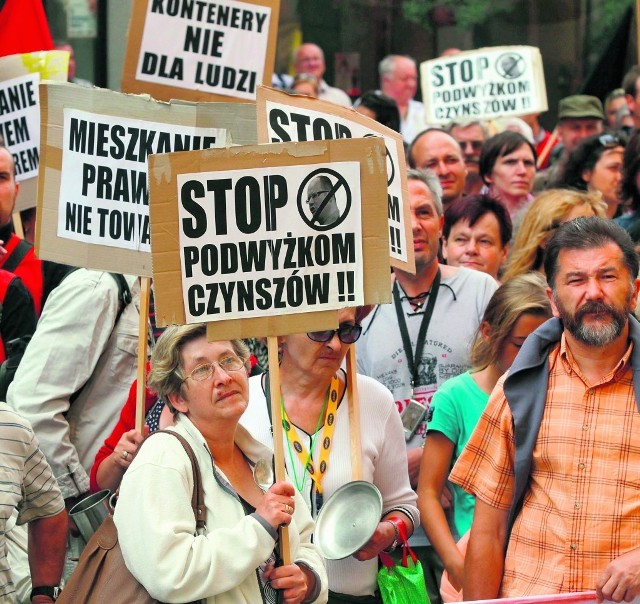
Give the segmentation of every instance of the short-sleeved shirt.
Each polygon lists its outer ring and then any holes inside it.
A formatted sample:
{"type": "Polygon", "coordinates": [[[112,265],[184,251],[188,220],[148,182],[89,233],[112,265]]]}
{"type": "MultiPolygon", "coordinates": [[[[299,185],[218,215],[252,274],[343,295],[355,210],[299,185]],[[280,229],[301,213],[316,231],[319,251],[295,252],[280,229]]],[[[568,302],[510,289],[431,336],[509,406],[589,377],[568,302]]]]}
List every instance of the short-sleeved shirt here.
{"type": "MultiPolygon", "coordinates": [[[[561,341],[550,353],[548,393],[540,428],[533,452],[529,486],[524,498],[522,509],[513,526],[508,546],[500,597],[507,597],[582,591],[594,589],[598,578],[610,561],[640,545],[640,415],[634,394],[632,369],[629,362],[632,343],[614,369],[594,384],[589,384],[571,354],[563,334],[561,341]]],[[[504,395],[502,377],[493,393],[476,429],[450,475],[451,480],[489,505],[505,511],[511,508],[514,490],[514,438],[511,413],[504,395]]]]}
{"type": "MultiPolygon", "coordinates": [[[[433,415],[428,425],[428,432],[438,431],[455,444],[453,460],[454,463],[461,453],[487,404],[489,397],[477,384],[468,371],[444,383],[436,392],[432,400],[433,415]]],[[[453,497],[454,524],[459,537],[467,532],[470,528],[473,517],[475,498],[455,484],[452,485],[453,497]]]]}
{"type": "Polygon", "coordinates": [[[15,590],[11,578],[6,553],[5,533],[7,522],[14,510],[18,509],[18,524],[23,524],[35,519],[52,516],[61,512],[65,505],[56,481],[51,470],[38,446],[37,440],[29,423],[15,412],[5,403],[0,402],[0,601],[13,603],[15,590]]]}

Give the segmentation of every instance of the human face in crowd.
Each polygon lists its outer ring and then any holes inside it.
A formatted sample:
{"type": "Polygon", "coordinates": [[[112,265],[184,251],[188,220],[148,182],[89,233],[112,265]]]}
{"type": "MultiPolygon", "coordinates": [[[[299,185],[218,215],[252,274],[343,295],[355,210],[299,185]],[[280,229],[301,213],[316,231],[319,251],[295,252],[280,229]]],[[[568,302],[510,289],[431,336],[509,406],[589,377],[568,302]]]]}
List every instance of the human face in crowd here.
{"type": "Polygon", "coordinates": [[[636,127],[640,124],[640,103],[639,82],[640,78],[637,78],[635,84],[635,94],[632,96],[628,94],[624,96],[630,112],[633,117],[636,127]]]}
{"type": "MultiPolygon", "coordinates": [[[[248,375],[245,367],[234,371],[226,371],[216,364],[213,369],[212,375],[201,381],[187,377],[178,394],[171,395],[170,400],[176,409],[186,414],[201,431],[206,432],[208,424],[213,421],[237,421],[248,405],[248,375]]],[[[185,343],[180,353],[182,376],[189,376],[193,370],[206,363],[218,363],[224,359],[237,356],[230,341],[208,342],[206,337],[202,336],[185,343]]]]}
{"type": "Polygon", "coordinates": [[[511,153],[497,158],[491,174],[485,178],[489,183],[493,192],[503,201],[507,203],[521,200],[529,194],[532,187],[536,169],[534,156],[529,145],[524,144],[511,153]]]}
{"type": "Polygon", "coordinates": [[[508,248],[508,244],[503,246],[500,237],[500,229],[498,220],[493,212],[487,212],[476,221],[474,225],[470,226],[468,220],[460,220],[452,226],[447,239],[443,241],[443,254],[449,266],[461,266],[487,273],[497,280],[498,273],[506,258],[508,248]]]}
{"type": "Polygon", "coordinates": [[[635,308],[640,280],[631,277],[624,263],[623,253],[615,243],[611,242],[601,247],[589,249],[563,249],[558,254],[554,288],[550,296],[554,315],[562,320],[566,330],[578,341],[589,346],[607,346],[613,343],[620,337],[628,322],[627,314],[635,308]]]}
{"type": "Polygon", "coordinates": [[[506,372],[512,365],[519,351],[527,337],[549,318],[541,314],[522,313],[503,342],[498,356],[497,363],[499,368],[502,372],[506,372]]]}
{"type": "Polygon", "coordinates": [[[609,130],[616,130],[617,112],[621,107],[628,105],[625,98],[626,97],[623,96],[610,100],[607,106],[606,115],[607,126],[609,130]]]}
{"type": "Polygon", "coordinates": [[[622,177],[623,157],[624,149],[622,146],[604,150],[602,154],[594,166],[592,170],[585,170],[582,175],[583,180],[587,183],[589,191],[599,191],[607,205],[607,218],[613,218],[620,202],[620,188],[622,177]]]}
{"type": "MultiPolygon", "coordinates": [[[[283,353],[281,369],[288,372],[292,367],[306,375],[316,376],[320,380],[329,380],[341,366],[350,345],[341,342],[336,332],[328,342],[317,342],[310,339],[305,332],[282,337],[281,341],[283,353]]],[[[339,326],[348,325],[355,325],[356,308],[338,310],[338,320],[339,326]]]]}
{"type": "Polygon", "coordinates": [[[19,190],[19,185],[15,179],[13,158],[10,152],[5,148],[0,148],[0,227],[6,226],[11,220],[19,190]]]}
{"type": "Polygon", "coordinates": [[[300,46],[297,52],[294,64],[295,73],[304,73],[314,75],[320,81],[324,74],[326,67],[323,52],[317,45],[308,43],[300,46]]]}
{"type": "Polygon", "coordinates": [[[486,140],[483,129],[477,124],[472,124],[467,126],[455,126],[451,129],[450,134],[459,144],[463,154],[465,164],[470,175],[479,176],[479,160],[483,144],[486,140]]]}
{"type": "Polygon", "coordinates": [[[398,105],[405,106],[415,96],[417,89],[417,68],[415,64],[411,59],[404,57],[398,57],[395,61],[395,68],[392,73],[384,76],[381,86],[383,94],[384,94],[394,99],[398,105]]]}
{"type": "Polygon", "coordinates": [[[419,138],[412,149],[412,157],[417,168],[433,170],[438,177],[443,190],[442,201],[445,208],[451,203],[461,198],[464,189],[467,171],[459,145],[450,135],[442,131],[431,131],[419,138]]]}
{"type": "Polygon", "coordinates": [[[442,233],[443,217],[439,216],[431,193],[425,183],[419,180],[409,179],[408,184],[409,197],[416,269],[424,269],[430,267],[437,259],[440,238],[442,233]]]}
{"type": "Polygon", "coordinates": [[[557,126],[559,138],[564,146],[564,153],[567,154],[573,152],[580,142],[584,139],[592,135],[597,134],[603,131],[603,121],[595,118],[567,118],[560,121],[557,126]]]}

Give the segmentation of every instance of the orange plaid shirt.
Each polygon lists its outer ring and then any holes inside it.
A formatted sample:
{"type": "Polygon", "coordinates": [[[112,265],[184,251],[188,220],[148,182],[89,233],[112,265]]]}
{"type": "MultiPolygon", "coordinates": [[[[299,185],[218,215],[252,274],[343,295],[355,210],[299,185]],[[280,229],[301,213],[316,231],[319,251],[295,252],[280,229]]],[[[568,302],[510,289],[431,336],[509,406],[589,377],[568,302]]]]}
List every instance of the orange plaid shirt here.
{"type": "MultiPolygon", "coordinates": [[[[634,395],[630,362],[631,344],[615,369],[595,384],[589,385],[574,360],[563,335],[561,341],[550,353],[548,394],[543,417],[533,454],[529,487],[509,540],[500,597],[509,597],[595,590],[596,580],[611,560],[632,549],[640,547],[640,415],[634,395]]],[[[512,417],[503,392],[503,377],[492,393],[489,403],[467,445],[450,474],[451,480],[489,505],[504,510],[510,510],[514,491],[514,439],[512,417]]]]}

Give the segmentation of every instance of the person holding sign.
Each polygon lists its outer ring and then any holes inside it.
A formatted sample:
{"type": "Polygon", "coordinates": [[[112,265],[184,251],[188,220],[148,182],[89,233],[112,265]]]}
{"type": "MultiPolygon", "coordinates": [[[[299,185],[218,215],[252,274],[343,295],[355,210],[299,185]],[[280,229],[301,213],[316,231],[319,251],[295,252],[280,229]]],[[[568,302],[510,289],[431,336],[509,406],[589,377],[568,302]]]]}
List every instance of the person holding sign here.
{"type": "Polygon", "coordinates": [[[193,448],[201,471],[206,509],[206,533],[198,534],[192,507],[192,468],[188,457],[177,439],[168,435],[158,435],[143,444],[123,478],[114,517],[124,558],[130,571],[152,596],[162,601],[188,602],[201,599],[210,604],[276,603],[275,590],[281,590],[284,604],[326,602],[326,574],[322,560],[311,540],[314,525],[302,499],[289,482],[278,482],[263,491],[254,478],[255,463],[261,459],[271,461],[273,452],[255,440],[237,422],[248,406],[248,349],[241,340],[208,342],[205,324],[170,326],[156,342],[148,386],[167,401],[175,416],[175,425],[169,429],[184,437],[193,448]],[[278,528],[282,525],[288,526],[293,564],[274,566],[278,556],[278,528]]]}
{"type": "Polygon", "coordinates": [[[503,203],[506,207],[512,219],[532,200],[531,191],[536,170],[536,152],[532,143],[519,133],[507,130],[490,138],[483,147],[479,162],[480,174],[488,189],[488,194],[503,203]]]}
{"type": "MultiPolygon", "coordinates": [[[[338,311],[339,329],[289,335],[281,338],[281,408],[285,429],[283,435],[286,467],[305,503],[315,517],[325,501],[341,486],[353,480],[350,453],[350,421],[346,374],[340,368],[350,346],[355,343],[361,332],[360,322],[371,308],[361,307],[338,311]]],[[[415,493],[411,490],[406,469],[406,458],[402,425],[388,389],[372,379],[358,375],[357,382],[360,404],[363,479],[376,485],[383,497],[383,513],[374,535],[359,551],[346,559],[326,561],[330,592],[329,603],[348,602],[381,603],[377,594],[377,556],[381,550],[392,551],[397,544],[398,523],[403,523],[409,536],[419,520],[415,493]]],[[[272,445],[268,377],[257,376],[249,379],[251,391],[249,408],[240,421],[259,441],[272,445]]]]}

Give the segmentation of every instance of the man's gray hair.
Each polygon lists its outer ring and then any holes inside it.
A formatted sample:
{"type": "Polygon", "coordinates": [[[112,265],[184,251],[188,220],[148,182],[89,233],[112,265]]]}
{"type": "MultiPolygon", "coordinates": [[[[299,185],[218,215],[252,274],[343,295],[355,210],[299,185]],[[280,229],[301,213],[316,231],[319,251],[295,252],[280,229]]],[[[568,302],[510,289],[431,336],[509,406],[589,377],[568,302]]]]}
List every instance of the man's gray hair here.
{"type": "Polygon", "coordinates": [[[396,65],[397,59],[401,58],[405,58],[411,60],[415,65],[415,61],[413,58],[406,55],[399,55],[393,54],[387,56],[380,61],[378,68],[379,75],[381,79],[385,76],[389,76],[394,72],[396,65]]]}
{"type": "Polygon", "coordinates": [[[417,180],[423,183],[431,193],[438,216],[443,216],[442,193],[442,188],[438,176],[431,169],[423,169],[411,168],[407,170],[407,180],[417,180]]]}
{"type": "Polygon", "coordinates": [[[445,130],[450,134],[453,128],[458,127],[463,129],[472,126],[476,126],[480,127],[483,132],[485,140],[490,137],[489,130],[486,122],[481,120],[459,120],[457,121],[453,121],[446,126],[445,130]]]}

